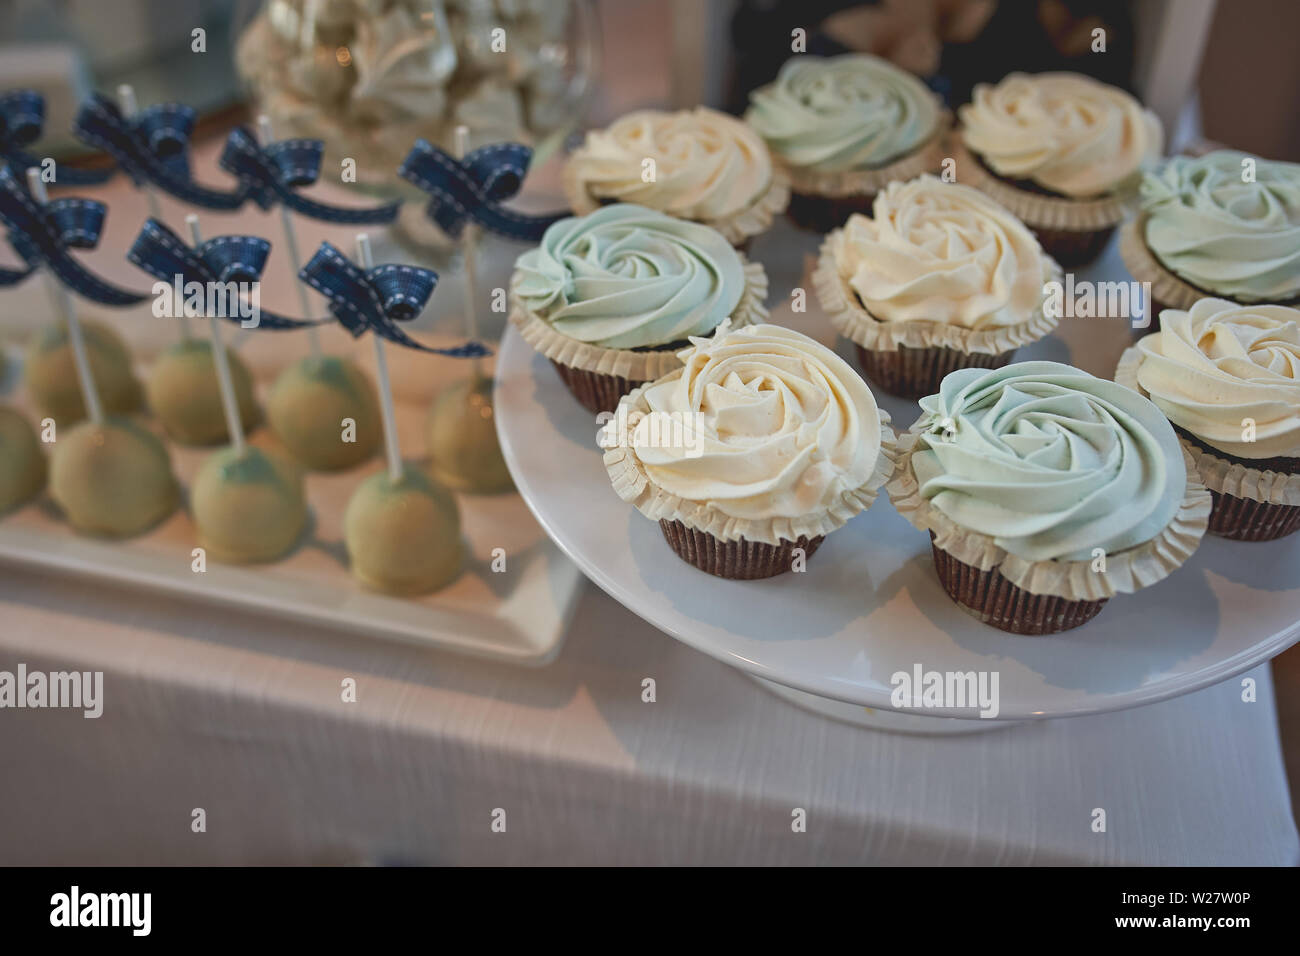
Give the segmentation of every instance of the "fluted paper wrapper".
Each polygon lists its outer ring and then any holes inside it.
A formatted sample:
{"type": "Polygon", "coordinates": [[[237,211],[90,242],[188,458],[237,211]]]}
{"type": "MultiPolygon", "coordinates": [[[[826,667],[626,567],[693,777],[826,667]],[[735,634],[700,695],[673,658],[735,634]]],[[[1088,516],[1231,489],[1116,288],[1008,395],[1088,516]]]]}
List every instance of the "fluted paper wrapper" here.
{"type": "MultiPolygon", "coordinates": [[[[566,384],[583,405],[594,412],[613,410],[619,397],[641,384],[654,380],[683,365],[676,354],[681,349],[639,350],[606,348],[574,339],[555,330],[546,320],[529,309],[516,292],[522,277],[517,271],[511,279],[511,305],[510,320],[529,344],[555,365],[566,384]]],[[[769,314],[764,302],[768,289],[768,280],[761,263],[748,261],[743,254],[738,253],[745,271],[745,287],[731,318],[732,328],[765,322],[769,314]]],[[[727,317],[719,316],[719,325],[727,317]]]]}
{"type": "Polygon", "coordinates": [[[795,541],[783,541],[776,545],[750,541],[743,538],[735,541],[723,541],[705,532],[689,527],[680,521],[661,519],[659,525],[665,539],[676,554],[688,563],[708,573],[727,579],[753,580],[772,577],[792,569],[796,551],[800,551],[804,560],[810,558],[824,539],[824,535],[811,538],[801,537],[795,541]]]}
{"type": "Polygon", "coordinates": [[[785,165],[792,191],[798,195],[834,198],[864,196],[872,196],[896,180],[910,180],[924,173],[938,170],[947,154],[948,133],[951,125],[951,115],[942,110],[932,135],[912,152],[880,167],[829,173],[785,165]]]}
{"type": "MultiPolygon", "coordinates": [[[[691,219],[719,232],[734,246],[739,247],[746,244],[755,236],[767,231],[775,217],[786,211],[791,195],[790,179],[787,172],[774,161],[772,176],[765,190],[746,207],[726,217],[715,219],[691,219]]],[[[576,176],[576,168],[573,163],[566,163],[562,173],[562,188],[575,215],[585,215],[595,211],[608,203],[588,193],[576,176]]]]}
{"type": "MultiPolygon", "coordinates": [[[[1252,467],[1217,456],[1211,448],[1180,435],[1179,439],[1200,480],[1213,496],[1213,508],[1209,523],[1209,532],[1232,539],[1258,541],[1280,538],[1300,530],[1300,474],[1252,467]]],[[[1149,398],[1149,394],[1138,385],[1138,372],[1145,357],[1139,347],[1133,346],[1122,353],[1113,380],[1149,398]]]]}
{"type": "MultiPolygon", "coordinates": [[[[846,491],[820,512],[793,518],[779,517],[750,519],[731,517],[707,502],[686,499],[668,492],[655,483],[631,448],[621,445],[605,450],[604,463],[615,492],[624,500],[632,504],[646,517],[657,522],[679,522],[688,528],[710,536],[723,543],[743,541],[780,547],[819,538],[842,526],[854,516],[870,507],[893,472],[895,456],[895,439],[887,411],[880,409],[880,454],[871,475],[861,486],[846,491]]],[[[630,412],[647,413],[650,409],[644,398],[643,386],[621,399],[630,412]]],[[[663,380],[670,381],[682,374],[679,368],[663,380]]]]}
{"type": "Polygon", "coordinates": [[[989,535],[963,528],[921,496],[911,461],[920,434],[913,429],[898,439],[898,464],[887,489],[897,511],[918,529],[932,533],[934,545],[962,563],[984,572],[996,569],[1008,582],[1032,595],[1061,597],[1069,601],[1102,601],[1121,593],[1131,593],[1160,581],[1182,565],[1195,550],[1206,531],[1212,497],[1198,479],[1190,456],[1185,455],[1187,487],[1178,511],[1165,528],[1151,540],[1121,552],[1106,555],[1106,572],[1092,571],[1092,561],[1030,561],[1004,551],[989,535]]]}

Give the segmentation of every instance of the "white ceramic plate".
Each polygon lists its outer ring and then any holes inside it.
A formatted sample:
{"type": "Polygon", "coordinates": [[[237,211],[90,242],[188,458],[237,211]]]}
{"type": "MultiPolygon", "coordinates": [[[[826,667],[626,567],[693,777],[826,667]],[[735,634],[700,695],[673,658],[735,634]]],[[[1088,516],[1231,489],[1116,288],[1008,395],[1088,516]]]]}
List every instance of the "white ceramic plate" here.
{"type": "MultiPolygon", "coordinates": [[[[301,546],[282,561],[253,568],[208,563],[204,574],[190,570],[195,534],[189,515],[181,509],[148,534],[125,541],[96,540],[75,535],[46,496],[0,520],[0,561],[46,568],[52,572],[111,580],[126,587],[174,592],[208,604],[235,605],[319,627],[350,632],[362,637],[391,639],[519,664],[543,665],[559,652],[583,577],[541,530],[518,495],[458,495],[468,559],[464,573],[446,589],[420,598],[396,598],[361,589],[350,576],[342,535],[342,515],[351,492],[365,476],[384,466],[378,458],[357,469],[339,474],[308,474],[305,486],[314,524],[301,546]],[[505,571],[492,571],[493,551],[499,548],[505,553],[505,571]]],[[[469,367],[448,360],[428,362],[392,349],[389,354],[395,381],[408,383],[396,406],[400,438],[408,459],[423,453],[423,417],[438,375],[466,374],[469,367]]],[[[174,468],[185,485],[212,449],[191,449],[170,445],[174,468]]],[[[264,426],[252,434],[253,444],[273,445],[275,440],[264,426]]],[[[16,367],[5,379],[11,392],[0,400],[16,402],[16,367]]]]}
{"type": "MultiPolygon", "coordinates": [[[[1085,715],[1155,702],[1227,679],[1277,654],[1300,638],[1300,535],[1269,543],[1239,543],[1209,536],[1190,561],[1171,577],[1141,593],[1114,598],[1094,621],[1076,630],[1049,637],[1015,636],[980,623],[962,611],[945,595],[934,573],[928,539],[898,515],[884,494],[869,511],[827,537],[804,571],[753,582],[721,580],[697,570],[673,555],[657,527],[612,493],[595,441],[596,421],[571,397],[547,361],[510,330],[499,353],[496,397],[499,435],[517,486],[541,524],[590,579],[649,623],[698,650],[773,682],[843,702],[889,710],[894,672],[987,670],[999,674],[1000,719],[1085,715]]],[[[1022,357],[1070,361],[1096,374],[1109,374],[1130,332],[1117,320],[1069,320],[1058,335],[1022,351],[1022,357]]],[[[772,320],[799,328],[830,344],[833,334],[828,321],[810,301],[807,313],[793,314],[787,305],[774,310],[772,320]]],[[[884,399],[897,427],[907,428],[918,414],[915,403],[884,399]]],[[[916,713],[970,718],[971,710],[926,709],[916,713]]],[[[1099,272],[1117,269],[1112,253],[1099,272]]],[[[773,281],[777,297],[790,288],[773,281]]]]}

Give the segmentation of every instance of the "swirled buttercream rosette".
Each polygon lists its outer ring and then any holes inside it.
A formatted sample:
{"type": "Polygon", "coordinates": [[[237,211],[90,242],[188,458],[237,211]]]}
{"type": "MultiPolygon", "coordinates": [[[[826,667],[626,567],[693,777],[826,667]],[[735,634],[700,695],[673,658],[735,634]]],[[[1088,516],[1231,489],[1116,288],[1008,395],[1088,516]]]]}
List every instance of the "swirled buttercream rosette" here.
{"type": "Polygon", "coordinates": [[[511,320],[525,340],[549,360],[578,400],[592,412],[611,411],[622,395],[681,366],[677,352],[690,336],[708,334],[729,317],[734,328],[765,321],[768,280],[761,264],[749,261],[713,229],[631,204],[615,204],[583,216],[562,220],[548,229],[539,247],[519,257],[511,282],[511,320]]]}
{"type": "Polygon", "coordinates": [[[832,57],[798,56],[787,61],[773,82],[752,92],[745,120],[767,143],[777,164],[788,172],[793,192],[789,213],[799,225],[822,233],[844,222],[851,213],[868,208],[874,195],[894,180],[905,180],[939,168],[945,156],[950,116],[939,106],[939,99],[919,79],[882,59],[861,53],[832,57]]]}
{"type": "Polygon", "coordinates": [[[800,333],[779,326],[757,325],[738,329],[722,327],[710,338],[693,338],[681,355],[682,367],[624,397],[602,436],[605,464],[615,492],[660,526],[677,555],[703,570],[721,577],[751,579],[789,571],[799,549],[809,558],[827,535],[870,506],[893,471],[894,437],[888,418],[860,377],[831,350],[800,333]],[[655,435],[673,434],[672,442],[656,441],[655,435]]]}
{"type": "Polygon", "coordinates": [[[1300,165],[1270,161],[1226,149],[1195,157],[1176,157],[1142,178],[1139,216],[1121,231],[1121,255],[1135,279],[1149,283],[1157,308],[1190,309],[1202,297],[1214,296],[1240,303],[1265,302],[1295,304],[1300,298],[1300,165]]]}
{"type": "Polygon", "coordinates": [[[1067,266],[1085,263],[1099,254],[1116,226],[1127,216],[1135,202],[1141,168],[1154,162],[1163,148],[1163,135],[1158,119],[1126,92],[1082,75],[1069,73],[1010,74],[997,84],[976,84],[971,102],[958,109],[961,130],[954,147],[958,178],[987,193],[1031,227],[1053,257],[1067,266]]]}
{"type": "Polygon", "coordinates": [[[1189,311],[1169,309],[1164,329],[1125,351],[1117,367],[1114,380],[1150,398],[1172,421],[1200,479],[1214,497],[1210,532],[1239,540],[1271,540],[1300,530],[1300,310],[1279,306],[1241,306],[1222,299],[1202,299],[1189,311]]]}
{"type": "Polygon", "coordinates": [[[1014,633],[1047,634],[1075,627],[1094,617],[1109,598],[1154,584],[1179,568],[1194,551],[1206,529],[1211,501],[1172,429],[1156,407],[1131,390],[1057,362],[1027,362],[992,371],[962,369],[949,376],[939,393],[922,401],[923,415],[899,441],[899,461],[888,491],[896,508],[913,526],[930,533],[937,570],[947,593],[961,606],[989,624],[1014,633]]]}
{"type": "Polygon", "coordinates": [[[872,381],[893,394],[915,398],[935,392],[944,376],[959,367],[999,367],[1010,361],[1016,348],[1046,336],[1060,321],[1045,310],[1047,282],[1060,279],[1060,269],[1021,223],[983,194],[971,188],[924,176],[906,183],[893,183],[875,199],[872,218],[856,215],[824,240],[813,282],[821,304],[837,330],[856,345],[860,362],[872,381]]]}
{"type": "Polygon", "coordinates": [[[788,175],[773,164],[766,145],[753,131],[735,118],[704,107],[674,112],[643,110],[626,115],[604,130],[589,132],[583,144],[568,158],[562,176],[564,192],[576,214],[588,214],[609,203],[633,203],[706,225],[718,231],[733,245],[740,246],[769,227],[774,217],[784,211],[790,196],[788,175]]]}

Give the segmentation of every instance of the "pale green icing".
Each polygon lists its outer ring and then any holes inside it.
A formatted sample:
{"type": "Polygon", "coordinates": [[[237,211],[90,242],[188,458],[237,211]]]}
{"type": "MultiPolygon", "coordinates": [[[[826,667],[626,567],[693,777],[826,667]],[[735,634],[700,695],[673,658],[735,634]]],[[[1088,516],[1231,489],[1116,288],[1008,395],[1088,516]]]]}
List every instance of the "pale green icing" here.
{"type": "Polygon", "coordinates": [[[707,227],[632,204],[614,204],[585,216],[562,219],[547,230],[538,248],[518,259],[516,292],[525,305],[560,333],[580,341],[610,348],[634,348],[663,345],[711,332],[739,304],[745,285],[744,269],[738,254],[722,235],[707,227]]]}
{"type": "Polygon", "coordinates": [[[774,82],[753,92],[745,119],[764,139],[771,150],[791,166],[827,173],[870,168],[886,164],[916,149],[934,132],[939,114],[935,97],[919,79],[883,60],[869,55],[849,54],[829,58],[798,56],[786,61],[774,82]]]}
{"type": "Polygon", "coordinates": [[[1185,492],[1186,474],[1179,443],[1171,425],[1151,402],[1129,389],[1067,365],[1042,361],[1011,364],[998,370],[960,369],[945,377],[937,394],[921,399],[923,428],[912,462],[922,496],[961,527],[991,536],[1004,550],[1028,560],[1089,560],[1096,548],[1111,555],[1155,538],[1176,514],[1185,492]]]}
{"type": "Polygon", "coordinates": [[[1167,268],[1198,288],[1243,302],[1284,302],[1300,296],[1300,165],[1259,159],[1236,151],[1218,151],[1196,158],[1176,157],[1143,179],[1141,190],[1142,211],[1146,214],[1145,240],[1152,253],[1167,268]]]}

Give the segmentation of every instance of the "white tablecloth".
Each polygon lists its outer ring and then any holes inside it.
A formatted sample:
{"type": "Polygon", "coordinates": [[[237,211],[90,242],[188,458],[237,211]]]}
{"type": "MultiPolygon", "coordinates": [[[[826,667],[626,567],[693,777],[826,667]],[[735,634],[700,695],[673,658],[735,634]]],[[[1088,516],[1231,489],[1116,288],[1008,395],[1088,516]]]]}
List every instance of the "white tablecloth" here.
{"type": "Polygon", "coordinates": [[[5,710],[0,719],[0,863],[602,863],[1295,864],[1300,856],[1279,751],[1268,668],[1257,668],[1258,701],[1243,704],[1237,681],[1147,708],[1102,716],[1025,724],[977,735],[931,738],[874,732],[830,721],[781,701],[753,681],[653,630],[592,587],[581,602],[566,645],[554,665],[540,670],[519,669],[330,633],[305,633],[296,625],[7,568],[0,580],[0,668],[105,670],[104,714],[96,721],[62,710],[5,710]],[[357,703],[342,702],[341,682],[356,678],[357,703]],[[642,702],[641,681],[656,680],[657,703],[642,702]],[[192,810],[206,811],[207,832],[191,832],[192,810]],[[806,810],[807,831],[791,832],[793,809],[806,810]],[[1106,833],[1090,829],[1096,807],[1106,809],[1106,833]],[[505,833],[491,830],[496,809],[505,810],[505,833]]]}

